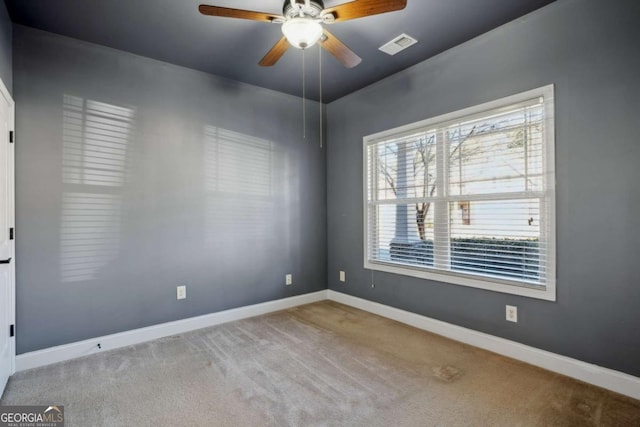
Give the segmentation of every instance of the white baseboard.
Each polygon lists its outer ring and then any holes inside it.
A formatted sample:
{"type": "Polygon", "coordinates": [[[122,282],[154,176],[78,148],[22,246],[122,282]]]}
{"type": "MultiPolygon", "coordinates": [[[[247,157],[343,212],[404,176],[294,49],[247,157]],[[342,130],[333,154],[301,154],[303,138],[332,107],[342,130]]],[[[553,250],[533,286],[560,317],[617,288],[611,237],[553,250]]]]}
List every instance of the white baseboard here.
{"type": "Polygon", "coordinates": [[[84,356],[90,354],[145,342],[161,338],[233,321],[261,315],[327,299],[327,290],[262,303],[223,311],[146,327],[109,335],[26,353],[16,356],[16,371],[22,371],[84,356]]]}
{"type": "Polygon", "coordinates": [[[588,383],[640,400],[640,378],[617,371],[588,363],[487,334],[374,302],[328,289],[328,299],[391,319],[461,342],[521,361],[588,383]]]}
{"type": "Polygon", "coordinates": [[[331,290],[324,290],[312,293],[219,312],[161,324],[26,353],[16,356],[16,371],[22,371],[72,359],[101,351],[110,350],[237,320],[244,319],[327,299],[357,308],[419,328],[461,342],[521,361],[640,400],[640,378],[508,340],[399,309],[331,290]]]}

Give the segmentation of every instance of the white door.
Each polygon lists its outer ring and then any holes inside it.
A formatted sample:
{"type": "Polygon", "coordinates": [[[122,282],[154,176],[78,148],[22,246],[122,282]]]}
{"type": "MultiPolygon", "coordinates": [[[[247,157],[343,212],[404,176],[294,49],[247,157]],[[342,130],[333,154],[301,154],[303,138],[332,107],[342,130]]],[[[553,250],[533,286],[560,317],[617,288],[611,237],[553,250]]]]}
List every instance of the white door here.
{"type": "Polygon", "coordinates": [[[14,107],[13,100],[0,79],[0,396],[4,390],[7,380],[14,370],[15,350],[13,333],[14,316],[15,264],[13,232],[14,222],[14,144],[12,140],[13,122],[14,107]]]}

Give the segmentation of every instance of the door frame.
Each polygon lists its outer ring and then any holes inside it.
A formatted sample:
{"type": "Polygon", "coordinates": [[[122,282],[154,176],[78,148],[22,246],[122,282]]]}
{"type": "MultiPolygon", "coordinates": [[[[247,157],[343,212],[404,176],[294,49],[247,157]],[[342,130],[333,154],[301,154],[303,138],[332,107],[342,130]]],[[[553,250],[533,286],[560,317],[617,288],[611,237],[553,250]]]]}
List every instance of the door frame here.
{"type": "MultiPolygon", "coordinates": [[[[14,240],[10,242],[12,262],[10,264],[11,285],[9,291],[9,314],[10,324],[15,325],[16,279],[15,258],[15,242],[17,237],[15,231],[15,145],[16,141],[15,124],[15,103],[3,80],[0,77],[0,93],[5,99],[9,101],[9,130],[13,132],[13,143],[8,144],[9,135],[0,136],[0,138],[6,138],[6,142],[9,146],[8,154],[9,158],[8,183],[9,200],[13,209],[10,209],[8,221],[9,225],[14,228],[14,240]]],[[[16,328],[14,325],[14,336],[10,338],[9,342],[10,348],[10,375],[15,374],[16,344],[16,328]]],[[[0,332],[9,334],[9,331],[0,332]]]]}

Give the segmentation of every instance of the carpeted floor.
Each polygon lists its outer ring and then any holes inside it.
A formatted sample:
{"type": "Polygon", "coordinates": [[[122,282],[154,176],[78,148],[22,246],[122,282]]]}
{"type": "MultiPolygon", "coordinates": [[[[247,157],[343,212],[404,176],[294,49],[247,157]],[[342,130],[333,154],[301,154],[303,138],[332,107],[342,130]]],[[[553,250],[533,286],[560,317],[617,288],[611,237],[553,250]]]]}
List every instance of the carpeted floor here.
{"type": "Polygon", "coordinates": [[[10,380],[0,404],[61,404],[65,406],[66,426],[395,426],[640,426],[640,402],[374,315],[333,302],[325,301],[267,315],[234,322],[185,334],[19,373],[10,380]]]}

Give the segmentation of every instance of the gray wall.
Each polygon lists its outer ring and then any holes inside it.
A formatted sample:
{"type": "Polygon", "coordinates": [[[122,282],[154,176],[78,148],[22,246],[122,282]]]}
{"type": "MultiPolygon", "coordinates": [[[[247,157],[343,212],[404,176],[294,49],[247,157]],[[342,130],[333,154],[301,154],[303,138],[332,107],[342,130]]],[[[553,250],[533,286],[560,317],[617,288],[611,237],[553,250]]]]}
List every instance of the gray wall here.
{"type": "Polygon", "coordinates": [[[17,105],[16,183],[17,187],[17,346],[20,353],[131,329],[305,293],[326,289],[326,152],[318,147],[318,106],[307,102],[307,139],[303,139],[301,99],[149,59],[16,25],[14,35],[15,98],[17,105]],[[187,300],[176,301],[176,285],[187,284],[187,300]],[[293,273],[293,286],[284,287],[284,274],[293,273]]]}
{"type": "Polygon", "coordinates": [[[12,24],[5,3],[0,0],[0,78],[8,89],[11,94],[12,92],[12,24]]]}
{"type": "Polygon", "coordinates": [[[640,270],[638,266],[640,227],[636,224],[640,207],[640,142],[640,48],[640,1],[562,0],[329,105],[328,110],[328,268],[329,288],[635,375],[640,377],[640,308],[640,270]],[[371,272],[363,270],[362,221],[362,136],[552,83],[556,85],[557,227],[557,302],[550,302],[378,272],[374,273],[375,288],[371,288],[371,272]],[[504,321],[506,303],[519,306],[519,322],[515,324],[504,321]],[[347,270],[347,284],[338,282],[339,269],[347,270]]]}

